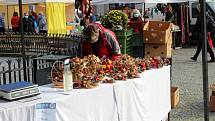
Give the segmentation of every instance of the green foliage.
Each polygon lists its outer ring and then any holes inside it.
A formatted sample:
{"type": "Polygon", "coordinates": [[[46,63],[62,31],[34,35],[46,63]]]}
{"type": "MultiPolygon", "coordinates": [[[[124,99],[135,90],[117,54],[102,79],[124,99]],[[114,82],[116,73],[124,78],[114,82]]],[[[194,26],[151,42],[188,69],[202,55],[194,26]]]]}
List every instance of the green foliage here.
{"type": "Polygon", "coordinates": [[[106,28],[111,29],[114,27],[119,25],[123,27],[123,29],[126,29],[127,28],[128,18],[127,14],[124,13],[118,10],[112,10],[106,14],[102,19],[101,21],[102,25],[106,28]]]}

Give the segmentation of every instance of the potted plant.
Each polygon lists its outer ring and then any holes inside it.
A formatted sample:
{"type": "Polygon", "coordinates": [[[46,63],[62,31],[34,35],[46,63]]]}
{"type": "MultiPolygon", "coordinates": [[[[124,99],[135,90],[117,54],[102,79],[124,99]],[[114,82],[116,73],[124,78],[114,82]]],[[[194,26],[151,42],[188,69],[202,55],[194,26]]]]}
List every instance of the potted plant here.
{"type": "Polygon", "coordinates": [[[112,10],[110,11],[102,18],[101,22],[104,27],[112,30],[118,30],[127,29],[128,18],[127,14],[124,13],[118,10],[112,10]]]}
{"type": "Polygon", "coordinates": [[[102,19],[101,22],[104,27],[113,31],[115,34],[121,46],[121,50],[123,54],[133,54],[132,49],[131,47],[132,43],[131,39],[133,35],[133,30],[131,29],[127,29],[128,19],[128,15],[125,13],[121,11],[117,10],[112,10],[106,14],[102,19]]]}

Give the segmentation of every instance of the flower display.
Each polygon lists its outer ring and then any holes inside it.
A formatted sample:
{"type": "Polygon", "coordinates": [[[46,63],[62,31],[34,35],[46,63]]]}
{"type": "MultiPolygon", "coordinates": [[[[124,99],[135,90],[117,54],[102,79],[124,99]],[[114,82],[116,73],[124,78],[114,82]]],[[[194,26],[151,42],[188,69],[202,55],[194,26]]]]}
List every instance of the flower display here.
{"type": "Polygon", "coordinates": [[[117,26],[121,26],[123,29],[127,28],[128,18],[127,14],[124,13],[118,10],[112,10],[106,14],[102,19],[101,22],[104,27],[110,29],[112,29],[117,26]]]}
{"type": "MultiPolygon", "coordinates": [[[[125,81],[128,79],[137,78],[139,77],[139,73],[146,71],[145,70],[161,68],[162,67],[171,64],[171,60],[167,58],[156,57],[142,58],[134,58],[126,54],[125,55],[121,55],[121,57],[116,60],[102,59],[101,61],[97,56],[93,55],[89,55],[82,58],[78,58],[78,57],[70,59],[71,70],[73,75],[73,87],[76,88],[93,88],[99,85],[99,83],[113,83],[117,80],[125,81]]],[[[64,68],[62,64],[59,65],[61,66],[58,66],[54,69],[52,73],[52,77],[53,83],[58,82],[59,82],[57,86],[63,87],[63,72],[64,68]]]]}

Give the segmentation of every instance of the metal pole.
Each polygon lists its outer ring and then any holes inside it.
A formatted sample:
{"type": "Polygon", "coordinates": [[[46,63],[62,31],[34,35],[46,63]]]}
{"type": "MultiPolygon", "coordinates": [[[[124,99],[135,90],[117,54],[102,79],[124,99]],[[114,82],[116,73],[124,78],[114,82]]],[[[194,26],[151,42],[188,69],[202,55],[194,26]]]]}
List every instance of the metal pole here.
{"type": "Polygon", "coordinates": [[[207,40],[206,19],[206,5],[205,0],[199,0],[201,8],[200,16],[201,18],[201,31],[202,53],[202,63],[203,79],[203,88],[204,104],[204,119],[205,121],[209,121],[209,105],[208,101],[209,103],[208,94],[208,70],[207,53],[207,42],[208,44],[207,40]]]}
{"type": "Polygon", "coordinates": [[[22,51],[23,65],[24,80],[25,81],[27,81],[26,66],[26,62],[25,47],[24,35],[23,28],[23,21],[22,17],[23,19],[22,10],[22,0],[19,0],[19,8],[20,22],[21,23],[20,26],[21,39],[22,45],[22,51]]]}
{"type": "Polygon", "coordinates": [[[145,1],[144,4],[144,11],[143,9],[144,17],[144,22],[146,18],[145,7],[145,1]]]}
{"type": "Polygon", "coordinates": [[[8,9],[9,9],[7,4],[7,18],[8,28],[8,32],[9,30],[9,10],[8,9]]]}

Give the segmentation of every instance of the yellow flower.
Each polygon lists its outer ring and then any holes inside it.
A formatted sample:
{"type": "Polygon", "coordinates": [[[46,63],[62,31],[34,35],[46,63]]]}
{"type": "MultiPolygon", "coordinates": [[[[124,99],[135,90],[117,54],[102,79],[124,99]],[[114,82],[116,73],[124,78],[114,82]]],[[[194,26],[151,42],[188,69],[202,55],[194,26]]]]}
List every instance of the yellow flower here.
{"type": "Polygon", "coordinates": [[[112,28],[109,28],[111,24],[112,25],[120,25],[124,27],[127,27],[128,18],[127,14],[124,13],[118,10],[114,10],[110,11],[106,14],[102,20],[102,25],[105,25],[103,26],[110,29],[112,28]]]}

